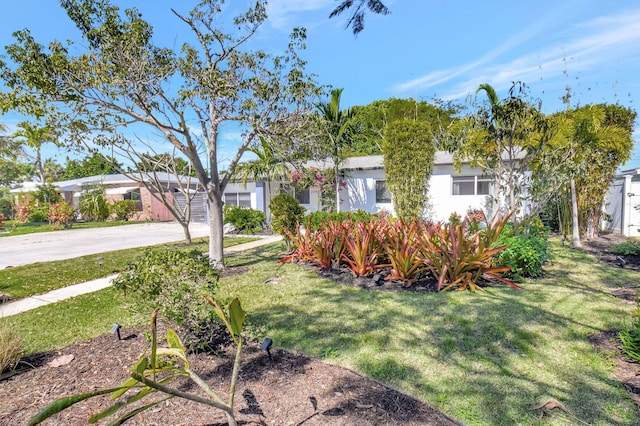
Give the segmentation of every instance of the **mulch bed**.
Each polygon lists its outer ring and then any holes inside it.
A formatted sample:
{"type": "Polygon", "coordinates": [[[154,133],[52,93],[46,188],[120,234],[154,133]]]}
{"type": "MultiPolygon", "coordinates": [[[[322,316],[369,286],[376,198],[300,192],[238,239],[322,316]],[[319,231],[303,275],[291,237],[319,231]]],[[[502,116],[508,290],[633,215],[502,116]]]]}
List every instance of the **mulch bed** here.
{"type": "MultiPolygon", "coordinates": [[[[455,421],[424,403],[347,369],[279,349],[272,350],[272,361],[256,341],[245,344],[235,406],[239,425],[456,425],[455,421]]],[[[59,350],[31,355],[19,365],[25,369],[0,381],[0,425],[26,424],[30,418],[47,404],[62,396],[116,386],[128,378],[128,371],[148,345],[143,329],[123,330],[121,342],[109,334],[59,350]],[[62,355],[73,355],[73,361],[53,368],[48,364],[62,355]]],[[[212,408],[180,399],[171,399],[127,422],[133,425],[225,425],[227,420],[222,413],[212,408]]],[[[630,392],[633,399],[640,405],[640,381],[637,377],[638,364],[629,362],[620,351],[616,330],[594,333],[588,339],[597,351],[617,364],[615,374],[630,392]]],[[[233,350],[221,349],[218,356],[204,353],[190,355],[192,369],[200,374],[211,387],[225,395],[232,366],[233,350]]],[[[393,281],[356,278],[344,271],[318,272],[341,283],[362,288],[389,291],[435,291],[435,281],[427,279],[420,280],[408,288],[401,283],[393,281]]],[[[83,402],[49,420],[44,424],[67,425],[85,424],[89,416],[107,407],[110,402],[107,396],[100,396],[83,402]]],[[[640,259],[615,256],[607,251],[609,246],[625,239],[615,236],[605,236],[585,244],[584,249],[603,261],[617,266],[640,271],[640,259]]],[[[617,289],[614,294],[633,304],[637,288],[617,289]]],[[[178,384],[181,390],[205,395],[187,379],[178,384]]],[[[247,272],[240,267],[226,272],[231,275],[247,272]]]]}
{"type": "MultiPolygon", "coordinates": [[[[238,423],[246,425],[455,425],[456,423],[430,406],[350,370],[320,362],[314,359],[277,349],[271,351],[272,359],[253,341],[245,345],[235,404],[238,423]]],[[[128,376],[127,368],[133,365],[148,345],[143,329],[124,330],[120,342],[111,334],[69,346],[61,350],[37,354],[28,357],[20,364],[31,368],[0,382],[0,425],[13,425],[26,424],[30,418],[47,404],[60,397],[120,385],[128,376]],[[48,363],[62,355],[73,355],[73,360],[64,366],[52,367],[48,363]]],[[[226,417],[220,412],[210,407],[179,399],[172,399],[137,416],[127,423],[134,425],[225,425],[226,417]]],[[[203,353],[190,355],[191,367],[217,392],[226,396],[235,351],[223,349],[218,357],[203,353]]],[[[68,425],[85,424],[90,415],[109,406],[108,396],[101,396],[84,401],[48,420],[44,424],[68,425]]],[[[207,396],[187,379],[171,384],[184,391],[207,396]]]]}

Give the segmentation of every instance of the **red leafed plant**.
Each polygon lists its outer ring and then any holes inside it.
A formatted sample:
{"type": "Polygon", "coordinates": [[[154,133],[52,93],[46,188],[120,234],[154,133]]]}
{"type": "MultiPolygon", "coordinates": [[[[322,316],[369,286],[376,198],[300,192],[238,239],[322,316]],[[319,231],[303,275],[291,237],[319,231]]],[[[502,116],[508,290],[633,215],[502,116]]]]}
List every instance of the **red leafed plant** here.
{"type": "Polygon", "coordinates": [[[419,238],[425,246],[423,261],[425,265],[438,279],[437,290],[457,289],[474,291],[479,288],[479,280],[483,277],[497,280],[513,288],[520,289],[517,285],[501,276],[502,272],[508,271],[509,267],[492,267],[494,257],[507,247],[491,247],[510,218],[510,214],[500,217],[495,217],[485,230],[480,230],[470,234],[466,218],[462,223],[456,223],[426,227],[424,232],[419,238]]]}
{"type": "Polygon", "coordinates": [[[290,254],[281,259],[278,263],[281,263],[297,261],[313,261],[315,256],[312,243],[315,236],[315,233],[311,231],[309,225],[303,232],[298,221],[296,223],[295,234],[285,228],[281,228],[288,236],[295,247],[294,251],[290,254]]]}
{"type": "Polygon", "coordinates": [[[338,222],[330,221],[327,223],[321,223],[320,227],[316,233],[311,244],[313,252],[315,256],[314,260],[321,269],[338,269],[342,256],[345,251],[345,239],[350,226],[350,222],[338,222]]]}
{"type": "Polygon", "coordinates": [[[378,260],[382,251],[381,236],[385,222],[381,221],[372,220],[369,222],[362,222],[352,225],[353,229],[345,238],[345,253],[342,254],[342,258],[346,263],[350,270],[357,276],[366,276],[372,274],[378,267],[378,260]]]}
{"type": "Polygon", "coordinates": [[[408,224],[405,220],[399,220],[387,227],[383,244],[387,256],[391,267],[390,274],[384,279],[389,280],[393,279],[403,281],[408,288],[416,281],[415,276],[426,268],[422,260],[422,251],[421,247],[424,246],[417,238],[421,231],[423,222],[415,221],[408,224]]]}

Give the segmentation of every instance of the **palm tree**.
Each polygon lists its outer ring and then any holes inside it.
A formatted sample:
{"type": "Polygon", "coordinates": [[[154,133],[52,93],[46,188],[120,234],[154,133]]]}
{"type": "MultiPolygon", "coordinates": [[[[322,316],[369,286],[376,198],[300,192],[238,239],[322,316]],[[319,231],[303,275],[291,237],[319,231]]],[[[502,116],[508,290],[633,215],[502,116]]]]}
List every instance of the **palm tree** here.
{"type": "Polygon", "coordinates": [[[339,179],[340,164],[345,160],[345,150],[351,141],[352,136],[355,130],[352,120],[355,114],[354,110],[350,108],[345,110],[340,110],[340,101],[343,88],[331,90],[331,98],[330,102],[322,102],[315,105],[320,112],[319,123],[321,131],[321,137],[324,143],[321,143],[324,155],[332,161],[335,180],[336,204],[336,211],[340,212],[339,179]]]}
{"type": "Polygon", "coordinates": [[[381,0],[343,0],[330,14],[330,18],[340,15],[343,12],[354,7],[355,5],[355,10],[347,22],[346,28],[351,27],[354,35],[356,35],[364,29],[364,24],[365,8],[368,8],[372,12],[377,14],[386,15],[390,13],[389,9],[383,4],[381,0]]]}
{"type": "Polygon", "coordinates": [[[58,145],[57,135],[48,127],[37,127],[28,122],[24,121],[16,126],[20,129],[13,134],[13,139],[18,142],[26,145],[35,150],[35,158],[34,162],[39,174],[40,182],[45,183],[45,176],[43,162],[41,156],[41,148],[43,143],[50,142],[58,145]]]}
{"type": "Polygon", "coordinates": [[[271,181],[288,180],[290,177],[290,170],[288,166],[278,154],[274,148],[273,144],[269,142],[266,138],[260,137],[258,146],[253,146],[246,149],[256,155],[256,159],[245,162],[239,163],[235,171],[235,177],[241,179],[244,186],[250,180],[255,182],[264,180],[267,188],[266,200],[271,198],[271,181]]]}

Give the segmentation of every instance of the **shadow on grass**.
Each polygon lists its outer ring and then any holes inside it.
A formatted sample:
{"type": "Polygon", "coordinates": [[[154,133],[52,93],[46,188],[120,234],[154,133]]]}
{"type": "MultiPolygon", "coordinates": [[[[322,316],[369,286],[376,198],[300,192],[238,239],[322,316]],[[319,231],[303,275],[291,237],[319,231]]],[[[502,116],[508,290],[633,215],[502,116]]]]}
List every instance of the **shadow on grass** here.
{"type": "MultiPolygon", "coordinates": [[[[295,277],[271,287],[273,293],[290,292],[279,298],[269,298],[266,289],[263,303],[257,303],[251,313],[252,321],[265,327],[278,346],[293,348],[315,356],[331,359],[439,405],[446,412],[464,422],[490,424],[534,423],[539,413],[529,410],[531,404],[554,398],[566,405],[579,420],[591,424],[635,424],[638,418],[621,385],[611,378],[610,368],[589,346],[586,336],[592,332],[617,327],[624,318],[627,308],[602,290],[624,282],[611,283],[608,268],[588,256],[560,253],[555,265],[544,279],[526,282],[521,292],[501,286],[476,294],[466,292],[434,293],[385,293],[345,287],[319,278],[312,272],[293,265],[287,265],[287,270],[297,270],[295,277]]],[[[274,267],[263,265],[265,274],[273,273],[274,267]]],[[[557,415],[573,420],[569,415],[561,412],[557,415]]]]}

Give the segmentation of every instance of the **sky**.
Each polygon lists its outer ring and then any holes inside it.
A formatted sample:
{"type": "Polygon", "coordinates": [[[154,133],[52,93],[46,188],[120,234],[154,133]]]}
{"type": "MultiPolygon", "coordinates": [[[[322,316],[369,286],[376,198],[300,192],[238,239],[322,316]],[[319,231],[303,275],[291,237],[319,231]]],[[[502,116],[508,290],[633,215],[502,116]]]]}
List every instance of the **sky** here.
{"type": "MultiPolygon", "coordinates": [[[[394,97],[429,101],[435,99],[463,101],[472,97],[480,84],[489,83],[503,99],[514,81],[526,82],[531,97],[541,100],[544,113],[551,113],[566,108],[561,100],[567,85],[572,89],[572,107],[594,103],[616,103],[635,109],[640,107],[640,5],[637,0],[602,1],[598,0],[479,1],[464,0],[383,0],[392,12],[388,16],[366,14],[364,31],[356,37],[345,27],[347,15],[329,19],[328,15],[338,3],[334,0],[270,0],[268,8],[269,18],[251,42],[255,47],[277,54],[286,48],[289,34],[293,27],[305,27],[307,31],[307,49],[301,54],[307,62],[307,72],[314,73],[319,83],[343,89],[341,106],[345,108],[394,97]]],[[[5,4],[0,19],[0,47],[13,43],[12,31],[28,27],[38,42],[46,45],[50,40],[79,40],[79,34],[56,0],[24,0],[5,4]]],[[[157,43],[178,48],[190,35],[188,29],[170,11],[170,6],[186,13],[193,2],[173,0],[115,0],[123,8],[136,6],[154,27],[157,43]]],[[[640,168],[640,144],[636,143],[632,159],[620,169],[640,168]]],[[[224,144],[229,156],[234,149],[236,132],[226,131],[224,144]]],[[[8,114],[0,119],[11,128],[20,118],[8,114]]],[[[242,0],[227,1],[238,9],[250,2],[242,0]]],[[[636,125],[634,139],[640,142],[640,125],[636,125]]],[[[58,153],[57,161],[64,162],[64,155],[58,153]]]]}

